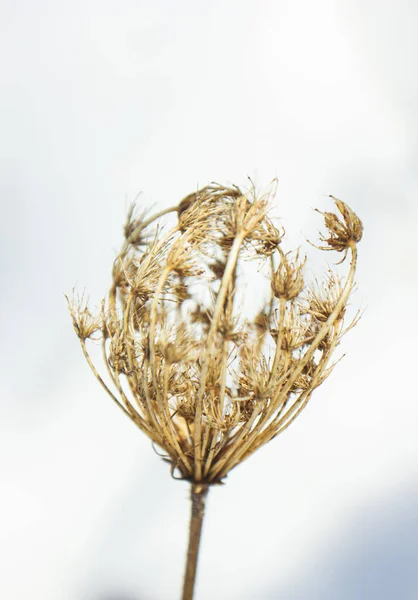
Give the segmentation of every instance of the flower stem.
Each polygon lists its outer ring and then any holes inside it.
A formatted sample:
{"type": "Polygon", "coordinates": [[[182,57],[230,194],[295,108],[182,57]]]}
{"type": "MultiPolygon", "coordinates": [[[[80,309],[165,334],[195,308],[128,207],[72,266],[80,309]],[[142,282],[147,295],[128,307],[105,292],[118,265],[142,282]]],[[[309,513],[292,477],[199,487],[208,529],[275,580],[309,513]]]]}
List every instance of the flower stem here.
{"type": "Polygon", "coordinates": [[[196,576],[196,572],[200,541],[202,529],[206,499],[209,488],[209,484],[197,483],[192,483],[191,492],[191,499],[192,505],[189,535],[189,541],[184,579],[182,600],[192,600],[193,596],[196,576]]]}

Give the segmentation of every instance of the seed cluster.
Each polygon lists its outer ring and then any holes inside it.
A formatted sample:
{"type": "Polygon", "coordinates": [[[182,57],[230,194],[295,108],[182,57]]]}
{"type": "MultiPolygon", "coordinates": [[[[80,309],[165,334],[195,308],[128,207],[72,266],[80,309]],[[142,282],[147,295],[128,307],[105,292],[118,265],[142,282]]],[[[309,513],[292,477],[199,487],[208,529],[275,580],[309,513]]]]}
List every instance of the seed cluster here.
{"type": "Polygon", "coordinates": [[[267,214],[273,190],[257,198],[254,188],[245,194],[237,187],[209,185],[186,197],[178,205],[149,218],[130,210],[125,228],[125,243],[113,266],[112,284],[107,301],[103,300],[100,315],[92,315],[83,299],[69,301],[71,316],[85,356],[95,375],[114,401],[163,452],[180,478],[195,482],[220,483],[230,470],[286,428],[305,407],[313,392],[326,378],[332,369],[330,359],[343,334],[356,323],[344,325],[345,308],[354,284],[358,242],[362,234],[361,221],[347,205],[335,199],[340,215],[324,213],[327,236],[322,235],[323,249],[350,253],[350,268],[344,281],[331,272],[322,284],[306,285],[304,278],[305,260],[282,250],[283,231],[274,224],[267,214]],[[237,307],[241,265],[247,260],[257,260],[268,273],[271,291],[255,318],[247,320],[237,307]],[[94,365],[87,347],[87,339],[101,339],[106,376],[102,376],[94,365]],[[162,227],[163,217],[171,212],[177,216],[170,229],[162,227]]]}

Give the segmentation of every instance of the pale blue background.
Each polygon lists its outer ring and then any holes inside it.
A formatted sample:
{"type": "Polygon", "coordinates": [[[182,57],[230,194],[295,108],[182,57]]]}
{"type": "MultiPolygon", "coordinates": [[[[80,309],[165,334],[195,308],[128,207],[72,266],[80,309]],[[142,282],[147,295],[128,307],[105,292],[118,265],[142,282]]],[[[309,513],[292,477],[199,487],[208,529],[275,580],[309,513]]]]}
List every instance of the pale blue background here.
{"type": "MultiPolygon", "coordinates": [[[[211,1],[79,1],[3,0],[0,4],[0,83],[1,319],[0,596],[12,600],[166,600],[179,598],[188,518],[188,486],[171,480],[168,467],[154,454],[147,439],[113,407],[87,368],[71,326],[63,295],[75,285],[88,288],[96,305],[108,286],[112,256],[121,243],[121,228],[129,202],[142,190],[141,202],[169,206],[211,179],[245,185],[248,174],[261,186],[278,176],[277,212],[289,235],[289,248],[316,237],[321,220],[310,208],[330,209],[329,192],[347,201],[365,221],[365,236],[360,248],[359,289],[351,302],[366,309],[363,319],[341,344],[347,355],[296,423],[229,476],[226,486],[212,491],[208,504],[196,599],[411,600],[418,598],[418,399],[416,378],[417,298],[418,87],[416,79],[418,5],[411,1],[211,1]]],[[[325,270],[330,257],[308,250],[314,272],[325,270]]]]}

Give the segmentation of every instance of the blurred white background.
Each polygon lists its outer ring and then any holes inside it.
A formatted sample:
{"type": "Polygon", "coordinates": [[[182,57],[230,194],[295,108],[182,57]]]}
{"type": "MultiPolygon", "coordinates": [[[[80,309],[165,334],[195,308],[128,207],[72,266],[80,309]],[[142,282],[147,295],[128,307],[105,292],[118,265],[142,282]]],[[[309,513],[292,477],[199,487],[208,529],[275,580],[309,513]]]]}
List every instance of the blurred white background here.
{"type": "MultiPolygon", "coordinates": [[[[416,390],[418,181],[418,88],[416,73],[418,4],[411,0],[227,1],[157,0],[4,0],[0,3],[1,121],[0,166],[2,294],[1,307],[0,597],[11,600],[172,600],[180,596],[189,512],[188,485],[171,479],[168,466],[155,455],[148,440],[117,410],[89,372],[72,328],[63,294],[75,285],[88,288],[94,305],[108,289],[112,257],[122,241],[122,227],[129,204],[141,191],[140,202],[168,207],[210,180],[246,185],[249,174],[262,189],[275,175],[279,180],[276,212],[288,233],[289,248],[315,238],[323,220],[312,209],[331,210],[330,193],[346,201],[363,219],[365,230],[353,303],[365,309],[361,323],[345,338],[341,348],[347,355],[291,428],[230,474],[226,485],[210,491],[200,559],[196,599],[411,600],[418,598],[418,399],[416,390]]],[[[333,255],[313,259],[314,270],[325,270],[333,255]]]]}

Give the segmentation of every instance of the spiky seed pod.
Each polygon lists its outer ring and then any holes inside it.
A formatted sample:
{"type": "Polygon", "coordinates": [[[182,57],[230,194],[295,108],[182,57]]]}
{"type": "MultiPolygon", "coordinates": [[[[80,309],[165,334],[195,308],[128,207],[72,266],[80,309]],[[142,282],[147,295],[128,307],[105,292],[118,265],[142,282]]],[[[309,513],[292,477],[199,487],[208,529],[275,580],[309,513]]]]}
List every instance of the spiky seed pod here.
{"type": "MultiPolygon", "coordinates": [[[[344,287],[341,279],[334,272],[330,271],[322,283],[316,281],[314,285],[310,286],[307,292],[305,303],[305,311],[309,314],[316,320],[323,323],[326,322],[335,309],[344,287]]],[[[345,313],[345,306],[343,306],[337,316],[337,320],[342,320],[345,313]]]]}
{"type": "Polygon", "coordinates": [[[303,289],[304,285],[303,271],[305,263],[305,260],[300,260],[297,252],[293,260],[289,260],[290,253],[286,254],[282,253],[279,265],[272,279],[271,286],[273,293],[276,298],[281,298],[285,300],[291,300],[297,297],[303,289]]]}
{"type": "Polygon", "coordinates": [[[325,224],[330,234],[328,238],[321,234],[320,240],[327,245],[318,247],[323,250],[334,250],[340,252],[344,252],[344,256],[341,262],[345,259],[348,249],[356,244],[361,240],[363,233],[363,225],[361,221],[351,208],[345,203],[331,195],[330,196],[334,201],[343,219],[339,218],[335,213],[327,212],[323,213],[316,209],[321,214],[324,216],[325,224]]]}
{"type": "Polygon", "coordinates": [[[280,333],[281,350],[292,355],[293,351],[306,345],[313,339],[311,331],[311,323],[310,319],[305,318],[301,311],[295,303],[290,303],[284,315],[284,319],[280,323],[280,315],[278,309],[275,310],[271,320],[270,334],[277,345],[280,333]]]}
{"type": "Polygon", "coordinates": [[[151,238],[151,232],[147,228],[146,220],[145,218],[148,211],[145,211],[141,214],[137,214],[135,204],[132,204],[128,212],[127,219],[123,229],[126,243],[133,247],[139,248],[139,247],[148,245],[151,238]]]}
{"type": "Polygon", "coordinates": [[[125,242],[113,265],[113,279],[107,303],[103,303],[99,317],[92,316],[85,301],[68,301],[75,331],[79,338],[86,358],[95,375],[114,401],[155,444],[159,445],[181,478],[206,485],[221,482],[229,471],[286,428],[303,409],[315,389],[331,373],[330,360],[343,334],[355,324],[356,319],[344,329],[343,324],[347,302],[353,287],[357,256],[356,244],[361,239],[362,225],[355,213],[341,201],[334,199],[341,217],[328,212],[324,214],[328,235],[320,237],[326,249],[351,254],[350,268],[345,280],[331,273],[321,285],[305,286],[303,270],[306,261],[281,249],[284,234],[267,216],[271,191],[258,198],[253,188],[244,194],[239,188],[211,184],[187,196],[176,206],[162,211],[154,217],[136,217],[132,208],[125,229],[125,242]],[[271,298],[263,298],[253,320],[238,312],[244,261],[248,258],[256,260],[270,281],[271,298]],[[87,342],[101,331],[106,378],[99,374],[87,350],[87,342]],[[171,212],[178,218],[168,230],[159,227],[160,220],[171,212]]]}
{"type": "Polygon", "coordinates": [[[101,329],[102,323],[101,317],[93,315],[88,308],[87,300],[84,297],[84,295],[75,297],[74,290],[73,295],[71,300],[65,295],[70,312],[75,332],[79,339],[84,341],[92,336],[101,329]]]}

